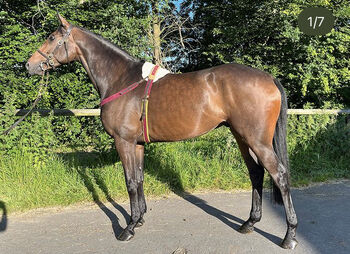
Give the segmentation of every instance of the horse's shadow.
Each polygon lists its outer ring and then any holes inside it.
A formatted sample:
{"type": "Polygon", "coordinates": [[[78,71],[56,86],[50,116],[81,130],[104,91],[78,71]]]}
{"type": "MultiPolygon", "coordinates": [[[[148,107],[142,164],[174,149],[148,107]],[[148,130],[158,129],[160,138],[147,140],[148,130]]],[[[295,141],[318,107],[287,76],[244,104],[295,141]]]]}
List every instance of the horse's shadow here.
{"type": "MultiPolygon", "coordinates": [[[[188,193],[184,193],[181,197],[187,201],[191,203],[201,209],[208,214],[216,218],[234,230],[238,232],[239,232],[240,225],[244,223],[245,221],[235,216],[225,212],[208,204],[205,200],[201,199],[200,198],[188,193]]],[[[278,245],[281,243],[282,239],[276,236],[262,230],[256,227],[253,229],[258,233],[266,238],[272,242],[278,245]]]]}
{"type": "MultiPolygon", "coordinates": [[[[121,213],[127,223],[129,222],[130,218],[129,214],[127,212],[123,207],[116,203],[110,195],[108,189],[103,180],[96,170],[91,171],[92,177],[87,172],[87,168],[93,166],[97,156],[102,156],[98,154],[90,152],[78,152],[71,154],[59,154],[62,158],[68,162],[68,163],[74,163],[77,168],[77,172],[81,178],[87,190],[91,193],[93,200],[111,221],[112,227],[115,237],[119,236],[123,229],[120,225],[119,220],[116,214],[105,205],[100,199],[97,191],[92,181],[94,181],[98,187],[102,190],[108,202],[116,209],[121,213]],[[72,161],[72,155],[74,158],[73,162],[72,161]]],[[[102,163],[106,165],[114,163],[109,159],[102,163]]]]}
{"type": "MultiPolygon", "coordinates": [[[[130,217],[126,210],[115,202],[110,195],[108,189],[103,180],[96,170],[92,170],[90,174],[92,177],[87,173],[87,168],[96,165],[96,157],[101,156],[105,158],[110,157],[105,160],[100,161],[103,165],[107,165],[115,163],[115,159],[111,159],[111,156],[115,158],[115,151],[110,151],[107,156],[103,156],[96,153],[76,153],[72,155],[60,155],[71,164],[71,160],[70,156],[74,156],[74,163],[81,178],[86,188],[91,194],[94,201],[110,220],[111,221],[113,230],[116,237],[120,234],[123,228],[119,225],[119,218],[101,201],[95,188],[93,182],[102,190],[108,200],[123,216],[126,222],[130,221],[130,217]]],[[[244,220],[223,211],[210,205],[204,200],[185,191],[179,174],[168,164],[165,165],[160,163],[157,156],[149,156],[145,155],[145,167],[146,173],[152,175],[162,182],[168,185],[174,193],[185,200],[201,209],[208,214],[216,218],[237,232],[240,226],[240,225],[244,223],[244,220]]],[[[257,228],[254,230],[275,244],[279,244],[282,239],[257,228]]]]}
{"type": "MultiPolygon", "coordinates": [[[[157,160],[157,156],[147,156],[147,160],[145,160],[146,165],[152,165],[152,167],[146,167],[147,172],[155,176],[159,180],[169,185],[172,191],[177,195],[185,200],[201,209],[208,214],[216,218],[237,232],[240,227],[245,221],[242,219],[230,214],[223,211],[210,205],[204,200],[196,196],[185,191],[181,181],[181,178],[178,172],[174,171],[170,165],[163,165],[157,160]],[[165,167],[166,174],[159,173],[158,168],[165,167]]],[[[282,239],[276,236],[266,232],[256,227],[255,226],[255,231],[277,245],[281,243],[282,239]]]]}
{"type": "Polygon", "coordinates": [[[0,214],[2,213],[1,217],[0,218],[0,234],[3,230],[4,232],[7,228],[7,211],[5,203],[2,201],[0,201],[0,214]]]}

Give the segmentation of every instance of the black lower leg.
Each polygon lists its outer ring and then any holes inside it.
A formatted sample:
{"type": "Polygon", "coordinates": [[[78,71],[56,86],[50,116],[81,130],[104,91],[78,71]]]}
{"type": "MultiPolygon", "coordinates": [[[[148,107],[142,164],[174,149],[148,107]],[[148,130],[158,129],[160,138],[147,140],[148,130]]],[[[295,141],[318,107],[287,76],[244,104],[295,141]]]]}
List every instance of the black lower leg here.
{"type": "Polygon", "coordinates": [[[131,219],[128,225],[127,226],[121,233],[118,237],[118,240],[125,241],[127,241],[131,239],[134,235],[135,234],[134,229],[136,226],[141,217],[140,209],[139,208],[137,190],[137,186],[136,182],[132,181],[129,181],[127,185],[128,192],[130,200],[131,212],[131,219]]]}
{"type": "Polygon", "coordinates": [[[236,139],[239,146],[240,150],[248,169],[250,178],[252,183],[252,204],[249,219],[240,227],[238,231],[242,233],[249,233],[254,231],[254,224],[260,220],[262,215],[262,195],[264,172],[264,168],[260,165],[256,156],[246,143],[238,136],[236,135],[236,139]]]}
{"type": "Polygon", "coordinates": [[[250,176],[252,183],[253,187],[252,194],[252,204],[249,219],[240,227],[239,232],[244,233],[249,233],[254,231],[254,225],[255,223],[260,221],[262,216],[262,192],[263,184],[264,170],[261,166],[257,165],[255,167],[251,168],[250,172],[250,176]]]}
{"type": "Polygon", "coordinates": [[[288,170],[283,165],[279,160],[276,155],[272,147],[268,146],[260,146],[257,150],[257,155],[262,164],[270,174],[275,184],[279,189],[281,193],[286,215],[287,224],[288,228],[286,235],[283,241],[281,247],[288,249],[294,249],[298,243],[295,238],[295,234],[297,226],[297,218],[294,209],[290,193],[289,178],[288,170]]]}
{"type": "Polygon", "coordinates": [[[146,203],[144,195],[143,186],[143,181],[139,184],[138,191],[138,202],[140,213],[140,218],[137,224],[136,223],[136,227],[141,227],[145,222],[144,218],[143,220],[143,215],[146,213],[147,209],[146,203]]]}
{"type": "Polygon", "coordinates": [[[296,239],[297,218],[296,215],[293,205],[289,189],[285,192],[287,193],[282,193],[283,200],[285,205],[286,217],[288,228],[284,239],[282,242],[281,246],[286,249],[294,249],[298,243],[296,239]]]}
{"type": "Polygon", "coordinates": [[[138,189],[139,184],[138,175],[138,169],[136,153],[136,144],[128,142],[116,136],[115,140],[116,146],[123,165],[126,184],[127,190],[129,195],[131,211],[131,219],[129,223],[125,229],[121,233],[118,237],[119,240],[126,241],[131,239],[134,235],[134,229],[141,217],[141,214],[139,206],[138,189]]]}
{"type": "Polygon", "coordinates": [[[137,167],[138,165],[137,172],[137,176],[138,186],[137,188],[138,202],[140,213],[140,218],[135,227],[139,227],[143,225],[145,221],[144,222],[143,216],[146,212],[147,208],[144,193],[143,187],[144,177],[144,146],[140,145],[136,145],[136,151],[137,167]]]}
{"type": "Polygon", "coordinates": [[[272,176],[276,184],[279,188],[281,192],[284,205],[285,208],[286,218],[288,228],[284,239],[282,242],[281,246],[286,249],[294,249],[297,245],[298,243],[296,239],[297,217],[294,208],[290,192],[290,189],[288,181],[288,176],[282,164],[279,164],[279,168],[278,172],[279,173],[274,176],[272,176]]]}
{"type": "Polygon", "coordinates": [[[249,219],[239,228],[239,232],[244,233],[249,233],[254,231],[254,225],[255,223],[260,221],[261,219],[262,213],[261,209],[262,205],[262,200],[261,196],[255,188],[253,191],[252,206],[249,219]]]}

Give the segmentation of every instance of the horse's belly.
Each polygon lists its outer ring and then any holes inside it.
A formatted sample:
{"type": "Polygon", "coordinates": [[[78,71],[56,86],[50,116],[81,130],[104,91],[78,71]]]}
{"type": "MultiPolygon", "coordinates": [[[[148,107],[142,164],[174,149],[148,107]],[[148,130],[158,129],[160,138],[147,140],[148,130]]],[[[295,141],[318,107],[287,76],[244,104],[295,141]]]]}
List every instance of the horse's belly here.
{"type": "Polygon", "coordinates": [[[198,94],[194,96],[189,96],[183,95],[176,98],[174,97],[156,102],[150,102],[149,107],[149,133],[152,141],[177,141],[196,137],[204,134],[218,126],[224,120],[224,114],[221,107],[218,107],[212,97],[202,94],[198,94]]]}

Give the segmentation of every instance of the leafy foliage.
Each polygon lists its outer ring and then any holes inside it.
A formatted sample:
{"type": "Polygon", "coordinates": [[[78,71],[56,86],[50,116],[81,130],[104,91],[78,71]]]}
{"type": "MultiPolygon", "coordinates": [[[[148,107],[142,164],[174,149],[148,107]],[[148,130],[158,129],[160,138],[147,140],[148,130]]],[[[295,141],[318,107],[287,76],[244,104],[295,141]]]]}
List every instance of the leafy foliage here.
{"type": "Polygon", "coordinates": [[[190,63],[187,69],[199,69],[224,63],[236,62],[253,66],[267,71],[281,80],[288,92],[290,107],[302,107],[308,103],[316,107],[322,107],[329,106],[338,107],[345,103],[350,106],[349,94],[350,68],[350,46],[350,2],[346,0],[336,1],[328,1],[320,0],[316,1],[304,0],[265,1],[221,0],[208,1],[196,0],[186,0],[183,5],[184,13],[192,13],[194,24],[199,27],[200,44],[197,52],[192,54],[190,63]],[[336,18],[335,26],[329,34],[322,36],[309,36],[302,33],[297,26],[297,19],[300,12],[306,7],[321,6],[330,9],[336,18]]]}
{"type": "Polygon", "coordinates": [[[57,147],[57,140],[53,131],[52,124],[53,117],[42,118],[38,114],[34,114],[26,121],[21,123],[20,127],[14,129],[10,135],[3,135],[3,132],[9,128],[14,121],[15,108],[13,102],[13,98],[6,96],[8,103],[1,108],[0,115],[0,156],[7,156],[11,157],[14,155],[25,154],[29,153],[32,154],[33,162],[35,164],[44,159],[57,147]]]}

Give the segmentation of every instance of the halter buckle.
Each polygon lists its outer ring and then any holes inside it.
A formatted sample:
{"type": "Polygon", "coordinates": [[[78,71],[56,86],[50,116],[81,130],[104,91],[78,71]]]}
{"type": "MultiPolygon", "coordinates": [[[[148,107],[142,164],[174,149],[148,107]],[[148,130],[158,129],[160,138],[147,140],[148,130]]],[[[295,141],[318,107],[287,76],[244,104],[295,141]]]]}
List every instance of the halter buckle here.
{"type": "Polygon", "coordinates": [[[46,71],[48,68],[48,64],[45,60],[45,62],[41,62],[40,65],[40,67],[42,71],[46,71]],[[46,68],[44,68],[44,63],[46,66],[46,68]]]}

